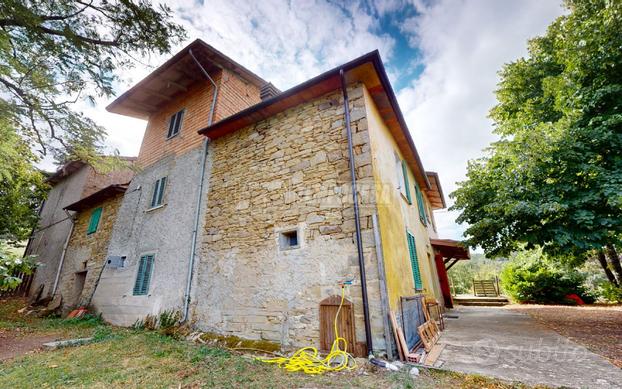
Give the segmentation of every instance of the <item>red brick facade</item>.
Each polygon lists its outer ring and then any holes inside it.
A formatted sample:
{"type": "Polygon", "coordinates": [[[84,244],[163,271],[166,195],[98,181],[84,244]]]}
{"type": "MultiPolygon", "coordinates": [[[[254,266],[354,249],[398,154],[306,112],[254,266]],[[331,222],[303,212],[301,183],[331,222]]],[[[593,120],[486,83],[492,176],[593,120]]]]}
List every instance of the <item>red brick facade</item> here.
{"type": "MultiPolygon", "coordinates": [[[[152,164],[169,155],[180,155],[199,146],[205,137],[198,134],[198,130],[207,126],[213,95],[213,86],[207,81],[196,85],[185,94],[182,98],[172,101],[150,117],[145,133],[138,158],[138,165],[143,168],[152,164]],[[170,116],[182,109],[186,109],[179,134],[167,140],[168,127],[170,116]]],[[[260,88],[246,81],[230,71],[224,69],[211,76],[218,85],[219,91],[213,121],[215,122],[242,110],[259,102],[260,88]]]]}

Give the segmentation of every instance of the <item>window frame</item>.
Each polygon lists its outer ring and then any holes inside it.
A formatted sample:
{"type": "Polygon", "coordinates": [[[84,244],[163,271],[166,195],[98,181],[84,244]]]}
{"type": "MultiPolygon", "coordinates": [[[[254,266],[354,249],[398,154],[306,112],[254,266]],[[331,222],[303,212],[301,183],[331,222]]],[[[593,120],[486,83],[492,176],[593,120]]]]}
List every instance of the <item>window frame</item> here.
{"type": "Polygon", "coordinates": [[[410,185],[408,175],[408,168],[405,161],[400,158],[396,154],[396,167],[398,179],[398,189],[401,195],[407,202],[410,206],[412,203],[412,197],[410,191],[410,185]]]}
{"type": "Polygon", "coordinates": [[[92,210],[91,213],[89,220],[89,224],[88,224],[86,233],[87,235],[91,235],[97,232],[99,224],[101,220],[101,216],[103,212],[103,207],[101,206],[92,210]]]}
{"type": "Polygon", "coordinates": [[[185,107],[179,111],[173,114],[169,117],[167,135],[166,139],[168,140],[178,135],[181,131],[183,123],[183,119],[185,115],[185,107]]]}
{"type": "Polygon", "coordinates": [[[421,222],[424,226],[427,226],[427,212],[425,202],[422,191],[420,189],[417,183],[415,181],[415,189],[417,201],[417,205],[419,216],[419,218],[421,222]]]}
{"type": "Polygon", "coordinates": [[[155,181],[151,195],[150,205],[149,209],[153,209],[161,207],[164,205],[164,199],[166,187],[168,183],[168,176],[164,176],[155,181]]]}
{"type": "Polygon", "coordinates": [[[420,265],[417,252],[416,245],[416,239],[414,235],[408,230],[406,230],[407,243],[409,254],[409,259],[411,266],[411,270],[413,278],[414,287],[416,291],[424,291],[423,282],[420,265]]]}
{"type": "Polygon", "coordinates": [[[151,286],[151,282],[153,273],[153,270],[155,266],[155,253],[148,253],[140,256],[138,262],[136,271],[135,282],[132,291],[132,296],[145,296],[149,295],[149,291],[151,286]]]}

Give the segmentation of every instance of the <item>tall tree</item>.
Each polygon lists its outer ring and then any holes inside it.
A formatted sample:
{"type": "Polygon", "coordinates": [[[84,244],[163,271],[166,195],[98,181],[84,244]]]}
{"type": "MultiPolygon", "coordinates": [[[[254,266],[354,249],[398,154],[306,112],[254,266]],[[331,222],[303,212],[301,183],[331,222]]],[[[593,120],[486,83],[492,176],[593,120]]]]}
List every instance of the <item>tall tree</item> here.
{"type": "Polygon", "coordinates": [[[69,158],[93,159],[105,136],[105,130],[81,113],[72,109],[73,103],[83,98],[93,102],[97,96],[112,96],[114,83],[119,80],[119,74],[134,64],[134,56],[166,53],[185,36],[182,27],[171,21],[171,9],[164,5],[154,6],[147,0],[3,0],[0,4],[0,97],[2,105],[0,116],[15,125],[15,130],[43,155],[51,154],[59,161],[69,158]]]}
{"type": "MultiPolygon", "coordinates": [[[[498,103],[490,113],[500,140],[489,147],[486,157],[468,163],[467,178],[451,196],[456,200],[452,209],[462,211],[457,222],[468,223],[466,235],[469,245],[483,247],[488,255],[506,254],[524,245],[529,248],[541,245],[548,254],[582,256],[597,252],[605,252],[619,244],[622,231],[622,97],[622,2],[605,0],[565,0],[569,13],[558,18],[548,29],[545,35],[529,41],[529,56],[505,65],[500,74],[501,80],[496,94],[498,103]]],[[[617,256],[610,259],[615,266],[620,263],[617,256]]]]}

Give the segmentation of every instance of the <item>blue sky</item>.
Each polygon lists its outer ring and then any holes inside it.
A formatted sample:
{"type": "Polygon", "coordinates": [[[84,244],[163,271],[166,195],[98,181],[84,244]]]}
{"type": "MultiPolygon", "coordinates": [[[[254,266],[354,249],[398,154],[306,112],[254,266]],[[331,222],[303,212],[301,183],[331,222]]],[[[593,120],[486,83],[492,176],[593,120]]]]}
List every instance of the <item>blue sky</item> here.
{"type": "MultiPolygon", "coordinates": [[[[188,40],[179,45],[176,51],[198,37],[284,90],[374,49],[380,51],[408,125],[426,170],[438,171],[446,197],[456,188],[456,182],[463,180],[468,160],[482,156],[485,147],[496,138],[492,135],[493,125],[487,117],[488,112],[495,103],[494,92],[498,79],[497,73],[504,64],[525,55],[527,40],[544,32],[549,24],[564,11],[559,0],[366,0],[345,2],[321,0],[203,0],[174,0],[165,2],[175,11],[175,18],[188,30],[188,40]]],[[[126,155],[137,155],[146,123],[142,121],[108,113],[103,108],[110,102],[101,100],[93,107],[82,103],[78,108],[108,129],[108,146],[126,155]]],[[[139,65],[123,73],[124,84],[119,86],[119,94],[145,76],[156,66],[166,61],[166,57],[150,57],[141,60],[151,66],[139,65]]],[[[440,237],[460,239],[464,226],[455,225],[455,213],[445,210],[435,212],[440,237]]]]}

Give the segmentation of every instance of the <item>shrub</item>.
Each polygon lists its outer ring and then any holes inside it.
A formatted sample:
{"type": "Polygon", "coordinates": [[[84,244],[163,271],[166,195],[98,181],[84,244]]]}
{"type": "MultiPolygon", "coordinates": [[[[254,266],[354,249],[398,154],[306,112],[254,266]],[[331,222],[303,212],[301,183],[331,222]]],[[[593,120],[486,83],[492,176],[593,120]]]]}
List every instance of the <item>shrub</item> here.
{"type": "Polygon", "coordinates": [[[0,240],[0,292],[9,291],[18,287],[22,281],[20,274],[26,275],[31,274],[36,266],[36,264],[33,256],[22,257],[11,250],[4,240],[0,240]]]}
{"type": "Polygon", "coordinates": [[[180,311],[169,310],[165,310],[156,315],[148,315],[141,319],[136,320],[132,327],[138,330],[158,330],[163,335],[170,336],[176,338],[181,336],[184,331],[181,330],[180,321],[182,317],[180,311]]]}
{"type": "Polygon", "coordinates": [[[540,250],[535,250],[517,254],[504,268],[501,273],[500,280],[504,289],[512,299],[519,302],[542,303],[558,303],[573,304],[565,297],[570,294],[576,294],[587,303],[593,302],[594,298],[583,285],[585,276],[574,270],[557,266],[543,257],[540,250]]]}
{"type": "Polygon", "coordinates": [[[601,297],[609,302],[614,303],[622,303],[622,287],[618,287],[610,282],[606,282],[601,285],[599,290],[601,297]]]}

